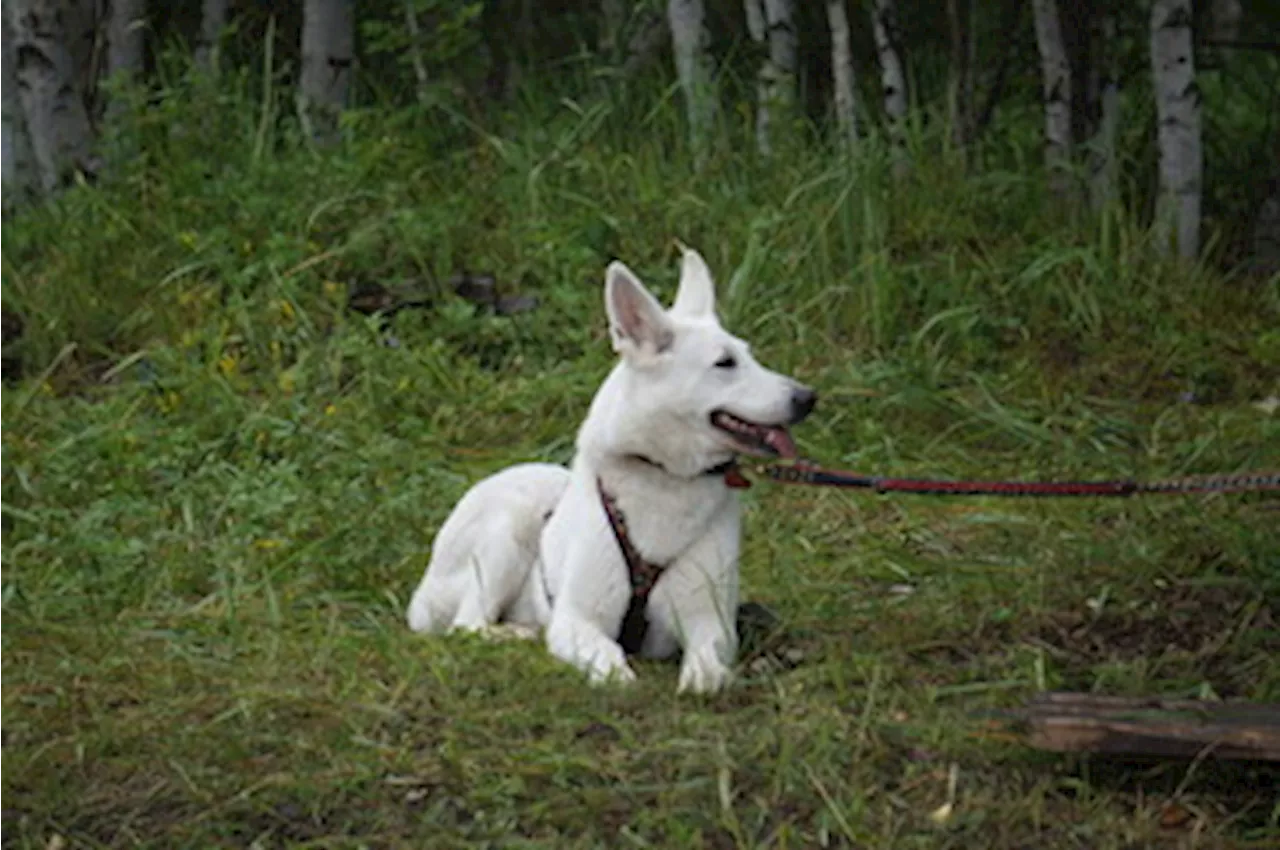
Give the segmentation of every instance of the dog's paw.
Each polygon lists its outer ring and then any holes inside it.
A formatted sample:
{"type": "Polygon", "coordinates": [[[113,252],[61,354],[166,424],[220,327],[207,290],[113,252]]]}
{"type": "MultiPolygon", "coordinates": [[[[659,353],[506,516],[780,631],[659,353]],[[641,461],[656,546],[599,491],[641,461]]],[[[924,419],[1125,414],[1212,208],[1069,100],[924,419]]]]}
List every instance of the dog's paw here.
{"type": "Polygon", "coordinates": [[[591,662],[588,667],[588,673],[591,684],[596,685],[614,684],[625,685],[635,681],[637,677],[626,661],[624,654],[619,650],[616,656],[612,653],[599,653],[591,662]]]}
{"type": "Polygon", "coordinates": [[[704,647],[697,650],[686,652],[682,665],[678,687],[678,693],[714,693],[724,688],[732,678],[732,670],[722,662],[714,647],[704,647]]]}

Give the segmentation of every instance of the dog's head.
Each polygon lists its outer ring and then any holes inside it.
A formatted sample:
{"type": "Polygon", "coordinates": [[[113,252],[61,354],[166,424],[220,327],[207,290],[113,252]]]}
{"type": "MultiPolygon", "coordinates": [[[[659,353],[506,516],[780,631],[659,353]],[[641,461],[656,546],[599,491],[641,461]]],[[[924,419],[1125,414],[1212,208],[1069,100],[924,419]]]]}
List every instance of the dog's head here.
{"type": "Polygon", "coordinates": [[[753,358],[748,344],[723,329],[716,314],[714,283],[706,263],[696,251],[684,247],[679,291],[670,310],[665,310],[628,267],[616,260],[607,267],[605,298],[613,347],[621,357],[622,385],[618,423],[629,443],[649,443],[634,450],[656,454],[658,459],[678,467],[700,464],[704,467],[739,454],[792,457],[797,453],[786,426],[801,422],[817,404],[814,391],[785,376],[766,369],[753,358]]]}

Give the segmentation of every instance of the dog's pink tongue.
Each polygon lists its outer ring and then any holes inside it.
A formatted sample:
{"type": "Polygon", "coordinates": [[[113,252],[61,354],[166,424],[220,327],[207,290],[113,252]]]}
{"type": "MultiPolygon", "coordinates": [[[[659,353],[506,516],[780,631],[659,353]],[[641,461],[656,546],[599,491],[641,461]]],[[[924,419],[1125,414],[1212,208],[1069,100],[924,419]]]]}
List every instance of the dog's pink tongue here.
{"type": "Polygon", "coordinates": [[[768,428],[764,440],[781,458],[795,458],[798,453],[787,429],[779,427],[768,428]]]}

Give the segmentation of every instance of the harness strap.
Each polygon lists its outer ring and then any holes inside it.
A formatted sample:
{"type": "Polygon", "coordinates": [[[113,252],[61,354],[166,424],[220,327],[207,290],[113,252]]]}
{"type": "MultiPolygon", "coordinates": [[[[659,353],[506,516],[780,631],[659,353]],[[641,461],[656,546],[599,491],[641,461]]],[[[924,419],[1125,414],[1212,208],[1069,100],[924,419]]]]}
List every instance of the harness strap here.
{"type": "Polygon", "coordinates": [[[621,625],[618,641],[624,652],[630,655],[637,654],[641,649],[648,626],[646,609],[650,593],[667,565],[657,565],[646,560],[635,547],[629,536],[625,518],[614,497],[605,490],[602,479],[596,478],[603,509],[627,567],[631,592],[630,601],[621,625]]]}

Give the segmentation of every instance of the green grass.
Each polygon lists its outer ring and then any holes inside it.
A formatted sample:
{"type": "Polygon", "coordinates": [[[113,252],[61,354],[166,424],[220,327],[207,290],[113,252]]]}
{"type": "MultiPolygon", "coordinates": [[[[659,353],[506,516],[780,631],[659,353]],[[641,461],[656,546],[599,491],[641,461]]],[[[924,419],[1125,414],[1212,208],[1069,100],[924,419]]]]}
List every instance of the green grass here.
{"type": "Polygon", "coordinates": [[[1280,544],[1274,501],[1248,495],[1067,502],[895,498],[758,485],[748,493],[743,592],[781,615],[783,634],[748,651],[738,685],[714,698],[676,697],[676,665],[641,663],[632,690],[591,689],[537,646],[409,635],[401,616],[440,522],[471,481],[518,459],[568,460],[573,432],[609,363],[600,292],[604,263],[617,254],[667,296],[675,284],[674,236],[702,249],[718,275],[728,324],[753,342],[761,359],[818,387],[824,400],[796,437],[808,457],[882,473],[1035,477],[1142,477],[1280,467],[1280,420],[1254,403],[1280,391],[1280,296],[1276,285],[1165,265],[1146,253],[1139,228],[1120,215],[1099,224],[1062,222],[1041,200],[1038,175],[991,168],[967,177],[922,137],[919,169],[902,187],[888,185],[874,149],[848,168],[808,141],[775,165],[746,153],[747,127],[730,127],[701,174],[693,173],[671,113],[597,101],[546,105],[490,136],[440,113],[356,114],[348,147],[329,156],[308,152],[247,79],[214,91],[181,82],[134,130],[145,156],[118,164],[112,177],[7,224],[3,303],[28,321],[20,351],[28,377],[3,392],[4,846],[208,847],[1267,847],[1280,839],[1276,770],[1201,762],[1141,763],[1040,754],[989,728],[977,714],[1051,688],[1280,701],[1280,544]],[[442,294],[437,308],[396,317],[397,348],[383,345],[375,326],[341,310],[348,282],[416,279],[435,286],[464,265],[541,297],[538,311],[509,319],[484,316],[442,294]],[[943,824],[932,820],[955,772],[955,808],[943,824]],[[790,651],[799,664],[752,664],[790,651]]]}

